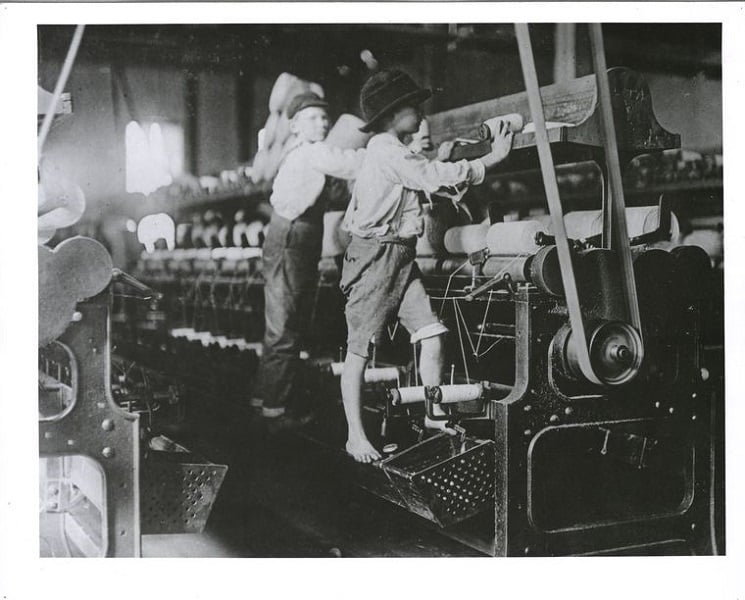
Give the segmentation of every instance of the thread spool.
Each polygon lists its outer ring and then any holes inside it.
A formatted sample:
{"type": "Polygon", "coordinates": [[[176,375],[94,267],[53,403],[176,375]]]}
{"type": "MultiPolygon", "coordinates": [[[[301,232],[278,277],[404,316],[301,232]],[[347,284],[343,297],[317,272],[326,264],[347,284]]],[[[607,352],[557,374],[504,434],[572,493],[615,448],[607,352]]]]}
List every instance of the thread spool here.
{"type": "Polygon", "coordinates": [[[374,383],[398,381],[400,375],[399,370],[395,367],[382,367],[378,368],[367,368],[364,373],[364,379],[366,383],[374,383]]]}
{"type": "Polygon", "coordinates": [[[255,248],[249,247],[247,248],[242,248],[241,257],[242,259],[246,259],[261,258],[263,253],[261,248],[255,248]]]}
{"type": "MultiPolygon", "coordinates": [[[[582,239],[602,233],[602,211],[576,211],[568,213],[564,216],[564,223],[568,238],[577,239],[582,239]]],[[[553,234],[553,225],[549,229],[553,234]]]]}
{"type": "Polygon", "coordinates": [[[433,257],[418,257],[416,260],[417,265],[423,275],[429,276],[438,275],[440,274],[440,266],[441,260],[437,258],[433,257]]]}
{"type": "Polygon", "coordinates": [[[331,373],[335,376],[341,376],[342,372],[343,372],[344,362],[333,362],[330,366],[331,373]]]}
{"type": "Polygon", "coordinates": [[[241,259],[243,252],[243,248],[238,247],[225,248],[225,259],[231,261],[237,261],[241,259]]]}
{"type": "Polygon", "coordinates": [[[426,401],[427,395],[427,388],[424,386],[410,386],[408,387],[401,387],[391,390],[391,395],[393,399],[393,404],[407,404],[426,401]]]}
{"type": "MultiPolygon", "coordinates": [[[[281,107],[280,112],[284,114],[293,98],[300,94],[311,91],[311,85],[308,81],[297,78],[295,80],[289,87],[283,104],[281,107]]],[[[319,85],[316,89],[315,93],[321,97],[323,97],[323,91],[319,85]]]]}
{"type": "Polygon", "coordinates": [[[324,95],[324,90],[319,84],[309,82],[287,72],[283,72],[277,77],[270,93],[268,105],[270,111],[279,113],[285,111],[290,101],[297,95],[304,92],[311,91],[323,99],[324,95]]]}
{"type": "Polygon", "coordinates": [[[509,274],[512,281],[519,282],[525,282],[529,281],[528,270],[530,257],[502,256],[494,256],[488,258],[481,269],[484,276],[493,277],[499,274],[509,274]]]}
{"type": "Polygon", "coordinates": [[[329,132],[325,140],[328,145],[344,149],[356,150],[365,147],[368,141],[373,134],[361,132],[359,128],[365,124],[360,118],[349,114],[342,114],[337,120],[329,132]]]}
{"type": "Polygon", "coordinates": [[[446,231],[454,226],[458,225],[458,216],[456,208],[450,203],[443,202],[434,206],[426,205],[423,208],[423,212],[422,216],[424,227],[423,234],[417,239],[416,251],[417,255],[426,256],[441,256],[447,254],[447,249],[445,248],[444,239],[446,231]]]}
{"type": "Polygon", "coordinates": [[[232,245],[232,233],[230,230],[229,226],[225,225],[219,229],[218,234],[218,239],[220,246],[225,247],[232,245]],[[230,243],[228,242],[230,237],[230,243]]]}
{"type": "Polygon", "coordinates": [[[257,220],[250,223],[245,227],[245,235],[247,243],[251,247],[257,247],[262,246],[264,225],[262,222],[257,220]]]}
{"type": "MultiPolygon", "coordinates": [[[[592,211],[576,211],[565,214],[564,220],[568,238],[581,239],[601,234],[603,227],[602,211],[596,210],[592,211]]],[[[659,206],[645,206],[625,208],[626,220],[628,234],[630,238],[656,231],[658,227],[659,217],[659,206]]],[[[680,234],[679,222],[675,214],[671,212],[671,239],[676,240],[680,234]]],[[[552,232],[550,225],[547,231],[552,232]]]]}
{"type": "Polygon", "coordinates": [[[254,157],[250,177],[252,182],[257,184],[267,179],[266,174],[268,159],[268,152],[266,148],[259,149],[254,157]]]}
{"type": "MultiPolygon", "coordinates": [[[[371,383],[390,382],[399,381],[400,373],[397,367],[383,367],[377,368],[373,367],[371,368],[367,368],[364,373],[364,379],[366,383],[371,383]]],[[[331,372],[334,376],[341,376],[344,366],[344,362],[335,362],[330,364],[331,372]]]]}
{"type": "Polygon", "coordinates": [[[540,215],[531,216],[531,220],[539,222],[543,226],[545,233],[552,233],[553,231],[552,222],[552,218],[550,214],[542,214],[540,215]]]}
{"type": "Polygon", "coordinates": [[[277,173],[284,154],[284,144],[276,143],[271,147],[267,153],[267,158],[264,167],[264,174],[263,172],[264,179],[268,181],[273,180],[277,173]]]}
{"type": "Polygon", "coordinates": [[[495,136],[499,131],[499,126],[500,122],[504,122],[512,133],[519,133],[524,128],[524,121],[522,115],[515,113],[505,115],[497,116],[482,123],[479,130],[479,137],[483,140],[493,140],[495,136]]]}
{"type": "Polygon", "coordinates": [[[191,231],[191,244],[193,248],[204,248],[204,242],[203,237],[205,228],[201,221],[193,223],[191,231]]]}
{"type": "Polygon", "coordinates": [[[492,224],[488,231],[486,237],[487,246],[491,254],[501,255],[520,254],[531,254],[537,252],[541,247],[536,242],[536,234],[546,230],[539,221],[530,220],[492,224]]]}
{"type": "Polygon", "coordinates": [[[277,128],[280,117],[279,112],[271,112],[267,119],[263,128],[263,135],[259,146],[259,150],[267,149],[273,145],[276,139],[277,128]]]}
{"type": "Polygon", "coordinates": [[[192,225],[189,223],[179,223],[176,228],[176,244],[177,248],[183,248],[191,244],[191,229],[192,225]]]}
{"type": "Polygon", "coordinates": [[[471,276],[474,272],[474,266],[469,262],[464,262],[464,260],[458,259],[440,259],[438,267],[438,273],[442,275],[449,275],[457,270],[458,275],[467,276],[471,276]]]}
{"type": "Polygon", "coordinates": [[[237,248],[242,248],[248,242],[244,238],[246,231],[247,224],[243,222],[239,222],[234,225],[232,233],[233,246],[237,248]]]}
{"type": "Polygon", "coordinates": [[[486,237],[490,227],[490,223],[482,223],[477,224],[454,227],[447,230],[444,236],[444,245],[448,252],[452,254],[471,254],[487,247],[486,237]]]}
{"type": "Polygon", "coordinates": [[[483,386],[480,384],[455,384],[439,386],[435,388],[434,396],[437,402],[445,404],[450,403],[466,402],[480,399],[483,392],[483,386]]]}
{"type": "Polygon", "coordinates": [[[290,121],[285,113],[282,113],[279,117],[277,123],[274,142],[271,146],[279,145],[283,146],[287,142],[291,135],[290,121]]]}
{"type": "Polygon", "coordinates": [[[319,84],[314,82],[310,82],[312,83],[309,83],[309,90],[317,95],[322,98],[324,98],[325,94],[323,87],[319,84]]]}
{"type": "Polygon", "coordinates": [[[457,270],[458,275],[467,276],[471,276],[474,271],[474,265],[462,259],[427,257],[417,257],[416,262],[422,274],[428,276],[436,276],[449,275],[457,270]]]}
{"type": "Polygon", "coordinates": [[[341,227],[345,212],[343,211],[332,211],[324,214],[324,226],[321,257],[333,257],[338,256],[344,253],[351,240],[351,236],[348,232],[344,231],[341,227]]]}
{"type": "Polygon", "coordinates": [[[278,112],[282,111],[289,100],[288,96],[290,91],[300,80],[295,76],[287,72],[283,72],[277,77],[270,93],[269,102],[269,110],[273,112],[278,112]]]}

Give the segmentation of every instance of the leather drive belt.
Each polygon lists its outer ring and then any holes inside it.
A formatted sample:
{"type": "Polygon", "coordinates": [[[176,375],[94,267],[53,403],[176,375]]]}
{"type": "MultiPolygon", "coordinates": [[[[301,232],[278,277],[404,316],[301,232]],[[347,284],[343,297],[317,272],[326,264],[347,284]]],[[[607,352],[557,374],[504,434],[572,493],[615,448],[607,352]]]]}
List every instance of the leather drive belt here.
{"type": "MultiPolygon", "coordinates": [[[[569,322],[576,344],[575,348],[577,362],[582,374],[592,383],[603,384],[593,368],[588,345],[588,337],[580,305],[577,285],[572,262],[572,256],[564,222],[551,148],[548,138],[532,48],[527,24],[522,23],[515,26],[520,58],[530,111],[535,125],[536,145],[553,229],[569,316],[569,322]]],[[[626,231],[625,208],[607,73],[600,25],[590,25],[592,52],[598,87],[603,138],[611,191],[610,206],[615,245],[613,249],[619,254],[621,260],[624,295],[633,327],[641,334],[640,318],[629,241],[626,231]]]]}

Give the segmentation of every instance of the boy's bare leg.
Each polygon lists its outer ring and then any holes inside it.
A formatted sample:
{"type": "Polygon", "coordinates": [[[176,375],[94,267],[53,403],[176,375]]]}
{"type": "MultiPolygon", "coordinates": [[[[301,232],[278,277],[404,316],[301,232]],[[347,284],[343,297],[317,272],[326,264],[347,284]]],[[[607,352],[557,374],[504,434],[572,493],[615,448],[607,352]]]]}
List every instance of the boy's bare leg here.
{"type": "Polygon", "coordinates": [[[348,426],[348,439],[346,445],[346,451],[359,462],[369,463],[382,457],[368,440],[364,431],[361,414],[361,394],[365,368],[367,363],[367,359],[349,352],[346,357],[341,379],[341,388],[344,408],[348,426]]]}
{"type": "MultiPolygon", "coordinates": [[[[441,385],[444,358],[443,351],[443,336],[439,335],[421,340],[420,369],[422,384],[426,386],[434,386],[441,385]]],[[[437,429],[451,433],[456,433],[446,426],[447,421],[443,420],[433,420],[425,415],[425,427],[431,429],[437,429]]],[[[445,414],[444,410],[438,405],[433,405],[433,413],[437,415],[441,415],[445,414]]]]}

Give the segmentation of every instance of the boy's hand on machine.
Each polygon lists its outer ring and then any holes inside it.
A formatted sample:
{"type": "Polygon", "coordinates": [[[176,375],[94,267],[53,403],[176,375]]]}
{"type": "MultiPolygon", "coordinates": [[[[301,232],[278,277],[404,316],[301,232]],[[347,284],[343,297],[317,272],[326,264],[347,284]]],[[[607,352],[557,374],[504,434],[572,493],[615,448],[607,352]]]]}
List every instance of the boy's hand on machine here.
{"type": "Polygon", "coordinates": [[[487,170],[491,169],[505,159],[508,155],[512,147],[513,135],[508,123],[504,121],[499,121],[499,129],[495,134],[492,140],[490,152],[480,159],[487,170]]]}
{"type": "Polygon", "coordinates": [[[455,145],[455,141],[443,141],[439,146],[437,150],[437,161],[446,161],[450,158],[453,149],[455,145]]]}
{"type": "Polygon", "coordinates": [[[499,131],[495,133],[491,146],[491,150],[490,154],[497,163],[505,159],[508,155],[512,147],[513,135],[508,123],[504,121],[500,121],[499,126],[499,131]]]}

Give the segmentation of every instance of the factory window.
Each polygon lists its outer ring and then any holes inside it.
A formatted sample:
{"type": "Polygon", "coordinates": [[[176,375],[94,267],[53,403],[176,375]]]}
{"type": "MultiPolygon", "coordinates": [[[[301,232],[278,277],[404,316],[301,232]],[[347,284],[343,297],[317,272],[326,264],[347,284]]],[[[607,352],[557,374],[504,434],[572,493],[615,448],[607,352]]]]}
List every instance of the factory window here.
{"type": "Polygon", "coordinates": [[[126,192],[148,194],[162,186],[169,184],[183,172],[184,152],[184,138],[183,129],[179,124],[164,122],[143,122],[131,121],[127,126],[125,132],[126,158],[126,192]]]}

